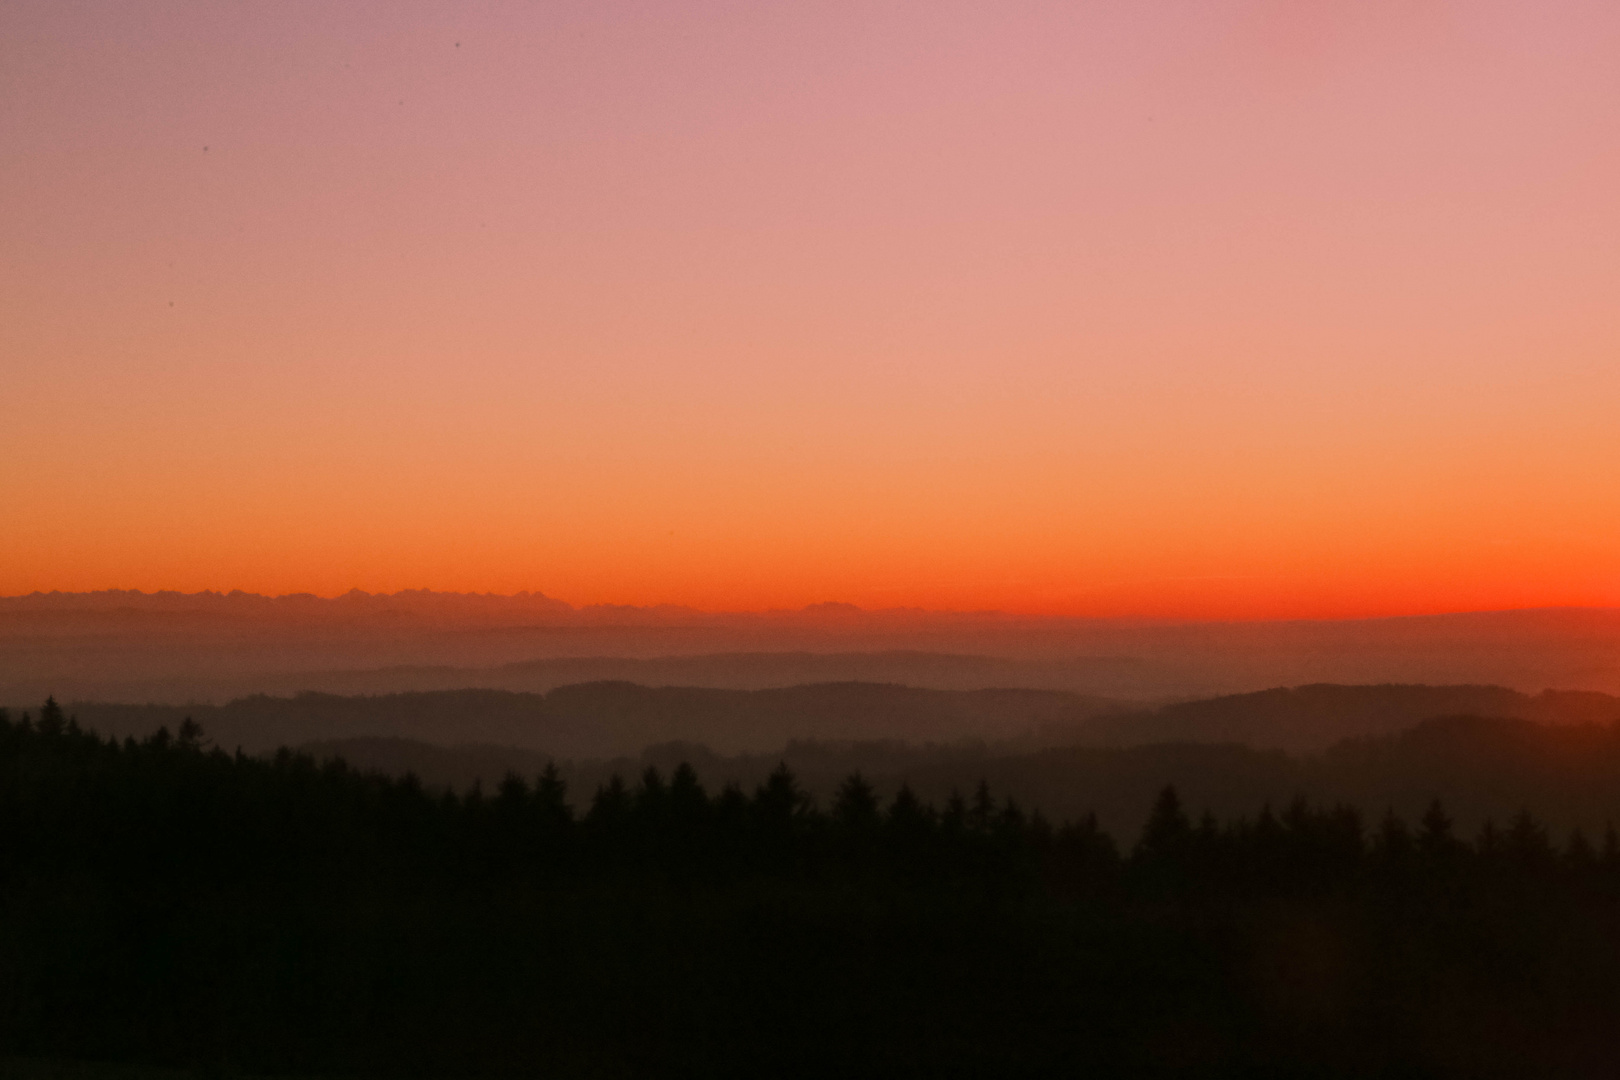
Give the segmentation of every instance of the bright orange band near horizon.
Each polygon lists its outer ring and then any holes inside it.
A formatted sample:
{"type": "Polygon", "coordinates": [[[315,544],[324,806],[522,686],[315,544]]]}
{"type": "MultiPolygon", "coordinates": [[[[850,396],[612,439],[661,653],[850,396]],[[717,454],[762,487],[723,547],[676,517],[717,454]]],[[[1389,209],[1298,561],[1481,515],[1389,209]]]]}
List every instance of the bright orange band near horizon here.
{"type": "Polygon", "coordinates": [[[1620,7],[1598,2],[1306,5],[1270,0],[1143,5],[908,3],[754,11],[703,2],[642,10],[573,3],[460,10],[422,3],[135,9],[20,0],[0,15],[0,220],[6,221],[0,272],[0,595],[55,589],[545,592],[573,603],[685,604],[708,610],[758,610],[836,600],[881,607],[1194,618],[1338,617],[1620,602],[1620,98],[1620,7]]]}

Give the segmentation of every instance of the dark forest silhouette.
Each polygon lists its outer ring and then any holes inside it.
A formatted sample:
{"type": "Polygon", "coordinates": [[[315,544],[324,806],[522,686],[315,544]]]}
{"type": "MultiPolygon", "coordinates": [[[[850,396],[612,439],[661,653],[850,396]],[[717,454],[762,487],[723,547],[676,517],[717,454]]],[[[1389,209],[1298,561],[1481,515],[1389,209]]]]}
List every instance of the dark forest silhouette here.
{"type": "Polygon", "coordinates": [[[1189,813],[1173,788],[1162,791],[1136,844],[1124,851],[1090,819],[1058,824],[981,786],[931,807],[905,789],[885,799],[856,774],[820,809],[783,767],[754,789],[706,790],[690,766],[605,783],[577,814],[556,771],[458,795],[285,751],[263,760],[210,748],[196,724],[121,743],[84,732],[51,701],[38,716],[0,721],[0,1036],[18,1053],[288,1073],[658,1075],[1044,1075],[1091,1071],[1145,1075],[1602,1075],[1620,1046],[1620,844],[1613,833],[1557,835],[1525,813],[1463,838],[1437,802],[1416,823],[1299,802],[1223,822],[1189,813]]]}

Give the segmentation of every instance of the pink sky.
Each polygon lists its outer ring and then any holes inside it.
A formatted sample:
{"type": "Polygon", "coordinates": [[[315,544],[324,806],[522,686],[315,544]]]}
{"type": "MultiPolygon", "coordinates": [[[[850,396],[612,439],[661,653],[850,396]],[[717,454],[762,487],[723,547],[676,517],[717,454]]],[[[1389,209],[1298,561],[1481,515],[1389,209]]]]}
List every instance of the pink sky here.
{"type": "Polygon", "coordinates": [[[145,4],[12,0],[0,8],[0,594],[57,588],[542,590],[569,600],[754,608],[825,600],[1067,613],[1244,616],[1365,614],[1620,601],[1620,5],[1611,2],[841,3],[145,4]]]}

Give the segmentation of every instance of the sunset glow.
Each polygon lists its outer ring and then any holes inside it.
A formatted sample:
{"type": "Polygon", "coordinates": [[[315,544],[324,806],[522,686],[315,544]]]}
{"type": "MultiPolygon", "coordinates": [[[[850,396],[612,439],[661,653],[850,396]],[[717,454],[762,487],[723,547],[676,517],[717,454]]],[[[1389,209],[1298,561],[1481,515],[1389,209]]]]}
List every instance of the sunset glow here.
{"type": "Polygon", "coordinates": [[[127,4],[16,0],[0,11],[0,498],[0,590],[539,591],[567,600],[749,610],[816,603],[1191,618],[1332,617],[1620,602],[1620,7],[1609,0],[968,4],[127,4]]]}

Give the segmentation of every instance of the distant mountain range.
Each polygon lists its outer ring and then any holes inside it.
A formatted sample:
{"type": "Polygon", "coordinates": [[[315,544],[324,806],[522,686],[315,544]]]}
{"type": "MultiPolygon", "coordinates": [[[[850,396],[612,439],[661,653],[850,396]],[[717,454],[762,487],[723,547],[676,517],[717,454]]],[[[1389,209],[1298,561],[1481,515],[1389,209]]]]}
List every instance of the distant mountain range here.
{"type": "Polygon", "coordinates": [[[484,688],[542,692],[571,683],[603,679],[727,689],[758,689],[828,681],[871,681],[960,690],[1013,686],[1157,703],[1308,683],[1493,684],[1533,692],[1549,687],[1620,693],[1620,609],[1558,609],[1338,621],[1199,623],[1026,617],[993,612],[868,611],[839,603],[760,613],[703,612],[679,607],[572,606],[541,594],[498,596],[407,592],[383,596],[355,592],[339,597],[114,592],[0,597],[0,701],[16,706],[52,694],[64,699],[160,703],[225,702],[255,693],[292,694],[307,690],[344,694],[484,688]]]}

